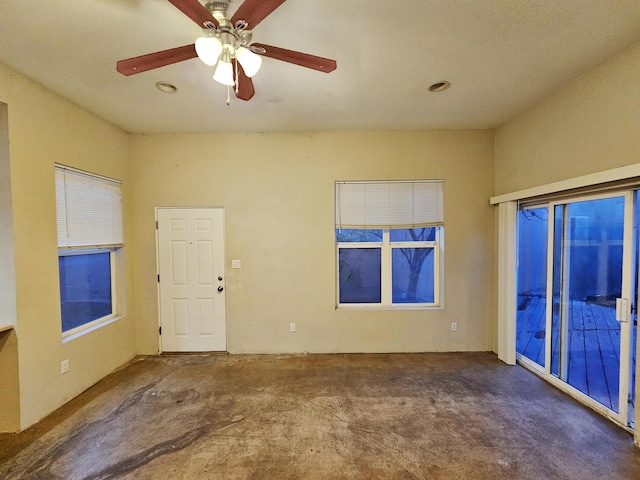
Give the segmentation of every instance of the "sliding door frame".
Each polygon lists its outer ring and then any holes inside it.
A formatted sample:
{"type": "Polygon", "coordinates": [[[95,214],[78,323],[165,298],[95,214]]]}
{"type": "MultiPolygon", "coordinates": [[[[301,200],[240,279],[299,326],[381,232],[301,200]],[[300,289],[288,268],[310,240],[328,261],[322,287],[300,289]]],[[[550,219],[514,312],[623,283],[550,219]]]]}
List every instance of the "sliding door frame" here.
{"type": "MultiPolygon", "coordinates": [[[[610,409],[600,403],[571,385],[561,378],[567,378],[568,361],[559,357],[558,377],[551,372],[552,364],[552,343],[554,339],[552,335],[553,281],[555,212],[557,206],[567,206],[573,203],[599,200],[617,197],[624,197],[624,225],[621,297],[629,300],[626,318],[630,320],[630,312],[632,296],[632,275],[635,270],[633,263],[634,237],[634,221],[635,193],[630,190],[620,192],[596,194],[574,197],[564,200],[556,200],[548,203],[549,215],[548,247],[547,256],[547,290],[545,356],[544,377],[561,390],[575,397],[592,408],[626,428],[628,420],[627,412],[629,391],[630,327],[629,321],[620,322],[620,337],[618,411],[610,409]]],[[[566,342],[568,322],[563,322],[561,326],[563,330],[560,334],[560,342],[566,342]]],[[[560,248],[564,249],[568,239],[568,234],[563,221],[563,242],[560,248]]],[[[565,299],[568,295],[566,282],[563,282],[561,297],[565,299]]],[[[563,271],[566,273],[569,259],[563,255],[563,271]]],[[[569,308],[566,302],[562,302],[562,310],[569,308]]],[[[567,309],[561,316],[568,319],[567,309]]],[[[561,346],[561,354],[568,349],[561,346]]]]}
{"type": "MultiPolygon", "coordinates": [[[[498,248],[497,252],[498,292],[498,357],[506,363],[512,364],[511,352],[515,352],[515,328],[517,312],[515,297],[500,293],[500,285],[514,285],[517,277],[516,270],[516,250],[508,247],[515,245],[518,203],[524,201],[534,203],[534,199],[538,198],[540,204],[546,203],[543,198],[564,196],[568,197],[582,190],[586,197],[589,193],[603,193],[608,190],[631,190],[640,188],[640,163],[632,165],[595,173],[492,197],[490,203],[498,206],[498,248]]],[[[576,396],[587,405],[625,428],[628,420],[620,414],[612,416],[612,411],[578,391],[576,396]]],[[[571,395],[575,389],[552,375],[548,375],[524,359],[520,363],[552,384],[571,395]]],[[[629,341],[630,328],[621,329],[621,347],[620,358],[625,355],[628,360],[630,354],[629,341]],[[622,329],[628,332],[623,337],[622,329]]],[[[636,401],[640,388],[640,362],[636,364],[636,401]]],[[[627,371],[625,379],[621,370],[621,385],[628,386],[631,372],[627,371]]],[[[636,445],[640,446],[640,428],[635,428],[634,437],[636,445]]],[[[545,361],[545,370],[550,369],[550,351],[547,347],[545,354],[549,356],[545,361]]],[[[640,409],[636,407],[634,423],[640,426],[640,409]]],[[[630,268],[626,279],[622,278],[626,286],[632,285],[630,268]]],[[[633,259],[627,254],[622,263],[632,263],[633,259]]],[[[636,358],[640,358],[640,342],[637,342],[636,358]]],[[[625,209],[625,215],[631,215],[634,206],[632,201],[632,208],[625,209]]],[[[633,236],[633,229],[626,229],[624,234],[633,236]]]]}

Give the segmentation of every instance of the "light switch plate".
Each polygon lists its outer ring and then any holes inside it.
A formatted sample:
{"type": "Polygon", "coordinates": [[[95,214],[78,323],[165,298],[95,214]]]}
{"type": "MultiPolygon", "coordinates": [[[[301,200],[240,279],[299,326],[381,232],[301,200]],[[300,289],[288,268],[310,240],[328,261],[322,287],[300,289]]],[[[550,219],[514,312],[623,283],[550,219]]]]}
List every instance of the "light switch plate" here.
{"type": "Polygon", "coordinates": [[[241,268],[241,260],[237,259],[233,260],[232,261],[232,267],[233,269],[237,269],[241,268]]]}

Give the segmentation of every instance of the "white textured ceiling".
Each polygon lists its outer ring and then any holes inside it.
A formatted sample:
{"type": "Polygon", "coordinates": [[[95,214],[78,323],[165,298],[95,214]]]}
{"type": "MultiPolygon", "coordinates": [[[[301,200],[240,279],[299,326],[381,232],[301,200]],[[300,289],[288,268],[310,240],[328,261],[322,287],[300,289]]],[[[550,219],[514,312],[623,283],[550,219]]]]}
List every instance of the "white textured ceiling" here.
{"type": "MultiPolygon", "coordinates": [[[[360,130],[368,129],[493,128],[631,44],[640,41],[640,0],[402,0],[394,2],[378,0],[288,0],[254,29],[253,41],[336,59],[337,70],[328,74],[266,58],[259,73],[253,78],[256,94],[249,102],[237,100],[226,106],[227,88],[211,80],[212,70],[196,59],[127,77],[115,72],[118,60],[192,43],[202,30],[167,0],[0,0],[0,61],[131,133],[171,132],[360,130]],[[428,91],[429,84],[446,79],[453,87],[437,95],[428,91]],[[163,94],[154,87],[157,81],[167,81],[179,87],[176,94],[163,94]]],[[[232,14],[243,1],[234,0],[229,10],[232,14]]]]}

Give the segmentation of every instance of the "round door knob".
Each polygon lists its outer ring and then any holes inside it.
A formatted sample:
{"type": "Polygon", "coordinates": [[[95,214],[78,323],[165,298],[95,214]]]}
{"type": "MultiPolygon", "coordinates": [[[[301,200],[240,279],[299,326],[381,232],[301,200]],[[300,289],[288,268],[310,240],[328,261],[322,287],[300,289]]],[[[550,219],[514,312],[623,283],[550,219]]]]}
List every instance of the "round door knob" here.
{"type": "Polygon", "coordinates": [[[220,275],[218,278],[219,281],[222,281],[223,279],[222,275],[221,277],[220,275]]]}
{"type": "Polygon", "coordinates": [[[221,292],[225,289],[221,286],[219,286],[217,290],[219,291],[217,292],[221,292]]]}

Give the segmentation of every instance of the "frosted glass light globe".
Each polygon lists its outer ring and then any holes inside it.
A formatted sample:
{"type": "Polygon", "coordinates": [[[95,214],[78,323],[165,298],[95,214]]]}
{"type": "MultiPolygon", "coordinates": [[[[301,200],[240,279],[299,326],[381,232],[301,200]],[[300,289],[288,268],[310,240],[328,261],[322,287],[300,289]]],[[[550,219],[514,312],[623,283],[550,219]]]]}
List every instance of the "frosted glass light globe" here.
{"type": "Polygon", "coordinates": [[[195,46],[196,53],[203,63],[210,66],[215,65],[222,51],[222,45],[219,39],[215,37],[200,37],[196,39],[195,46]]]}
{"type": "Polygon", "coordinates": [[[247,77],[252,77],[259,71],[262,62],[262,58],[258,55],[254,53],[246,47],[239,47],[236,51],[236,58],[240,63],[247,77]]]}

